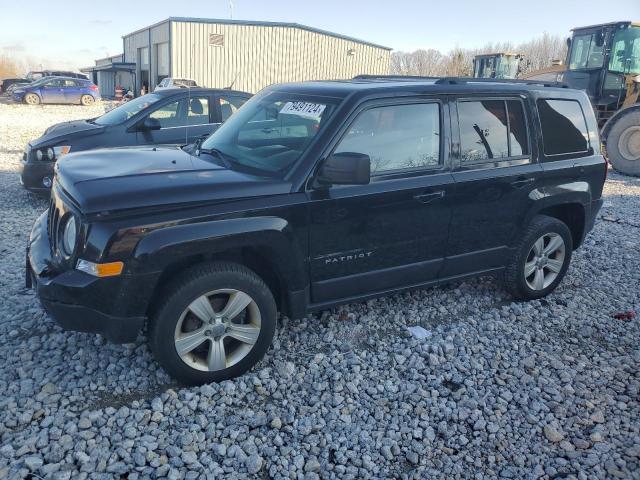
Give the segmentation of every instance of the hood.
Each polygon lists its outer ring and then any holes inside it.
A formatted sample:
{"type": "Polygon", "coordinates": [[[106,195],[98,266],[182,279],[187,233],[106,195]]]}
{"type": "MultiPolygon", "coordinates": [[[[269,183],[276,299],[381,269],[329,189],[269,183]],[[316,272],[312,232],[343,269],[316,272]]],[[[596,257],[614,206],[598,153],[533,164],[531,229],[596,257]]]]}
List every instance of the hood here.
{"type": "Polygon", "coordinates": [[[72,121],[56,124],[48,128],[41,137],[29,143],[34,147],[52,146],[63,140],[72,139],[75,134],[82,133],[83,137],[89,132],[97,134],[102,132],[106,127],[92,123],[87,120],[75,120],[77,121],[72,121]]]}
{"type": "Polygon", "coordinates": [[[276,179],[260,177],[224,168],[202,158],[193,156],[176,147],[135,147],[85,151],[67,155],[56,163],[56,181],[76,202],[84,214],[124,210],[147,207],[161,207],[198,202],[211,202],[289,193],[292,184],[276,179]]]}

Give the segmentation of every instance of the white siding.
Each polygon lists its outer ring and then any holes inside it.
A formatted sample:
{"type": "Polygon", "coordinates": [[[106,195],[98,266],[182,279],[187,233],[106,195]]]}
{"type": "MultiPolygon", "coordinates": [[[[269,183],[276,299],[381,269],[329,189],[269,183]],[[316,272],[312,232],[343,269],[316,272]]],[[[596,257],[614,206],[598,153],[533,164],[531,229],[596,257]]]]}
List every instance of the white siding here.
{"type": "Polygon", "coordinates": [[[208,87],[228,87],[235,81],[232,88],[255,92],[270,84],[295,81],[350,78],[359,74],[389,74],[390,51],[380,47],[293,27],[249,25],[171,21],[171,73],[173,77],[192,78],[200,85],[208,87]],[[224,47],[209,46],[209,37],[211,33],[224,35],[224,47]],[[347,55],[350,49],[355,51],[355,55],[347,55]]]}

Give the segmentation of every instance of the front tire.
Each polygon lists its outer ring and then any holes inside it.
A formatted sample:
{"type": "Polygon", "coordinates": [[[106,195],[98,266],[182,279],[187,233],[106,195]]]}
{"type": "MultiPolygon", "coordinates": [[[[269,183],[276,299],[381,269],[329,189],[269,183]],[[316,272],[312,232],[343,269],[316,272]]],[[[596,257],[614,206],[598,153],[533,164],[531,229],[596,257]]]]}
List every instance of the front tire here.
{"type": "Polygon", "coordinates": [[[534,216],[529,226],[522,235],[513,255],[504,273],[504,285],[514,298],[522,300],[531,300],[541,298],[547,295],[556,288],[565,275],[571,260],[573,245],[572,235],[567,225],[558,219],[542,215],[534,216]]]}
{"type": "Polygon", "coordinates": [[[276,329],[277,311],[273,295],[267,286],[254,272],[243,266],[231,263],[218,262],[202,264],[188,270],[168,287],[165,299],[152,315],[149,331],[149,343],[156,359],[173,378],[187,385],[195,385],[226,380],[243,374],[261,360],[271,344],[276,329]]]}
{"type": "Polygon", "coordinates": [[[640,111],[636,110],[624,114],[617,119],[611,128],[607,137],[606,148],[609,159],[613,167],[621,173],[634,176],[640,176],[640,111]]]}
{"type": "Polygon", "coordinates": [[[86,94],[81,96],[80,101],[81,105],[85,106],[89,106],[94,104],[95,102],[94,96],[86,94]]]}
{"type": "Polygon", "coordinates": [[[41,103],[41,99],[40,98],[37,94],[33,93],[27,93],[24,98],[25,103],[29,105],[37,105],[41,103]]]}

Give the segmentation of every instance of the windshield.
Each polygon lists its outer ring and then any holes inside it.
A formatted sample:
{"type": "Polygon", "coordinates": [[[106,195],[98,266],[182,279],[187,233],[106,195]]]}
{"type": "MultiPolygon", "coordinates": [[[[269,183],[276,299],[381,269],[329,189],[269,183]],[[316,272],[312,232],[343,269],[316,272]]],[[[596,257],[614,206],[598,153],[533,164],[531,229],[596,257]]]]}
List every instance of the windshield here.
{"type": "Polygon", "coordinates": [[[498,63],[497,67],[496,78],[513,79],[517,77],[520,58],[519,56],[511,55],[504,55],[498,59],[498,63]]]}
{"type": "Polygon", "coordinates": [[[569,65],[569,70],[593,69],[602,67],[604,60],[604,43],[602,40],[602,32],[574,35],[571,44],[571,51],[569,65]]]}
{"type": "Polygon", "coordinates": [[[620,29],[615,33],[612,44],[609,65],[609,70],[613,72],[626,73],[640,73],[640,27],[632,26],[620,29]]]}
{"type": "Polygon", "coordinates": [[[150,93],[124,103],[93,121],[99,125],[114,125],[119,124],[127,120],[136,114],[164,97],[151,93],[150,93]]]}
{"type": "Polygon", "coordinates": [[[202,145],[202,151],[213,150],[227,162],[254,170],[273,175],[282,175],[299,159],[318,132],[331,116],[337,105],[335,99],[306,95],[298,95],[276,92],[272,92],[261,95],[257,95],[250,100],[234,114],[213,134],[202,145]]]}

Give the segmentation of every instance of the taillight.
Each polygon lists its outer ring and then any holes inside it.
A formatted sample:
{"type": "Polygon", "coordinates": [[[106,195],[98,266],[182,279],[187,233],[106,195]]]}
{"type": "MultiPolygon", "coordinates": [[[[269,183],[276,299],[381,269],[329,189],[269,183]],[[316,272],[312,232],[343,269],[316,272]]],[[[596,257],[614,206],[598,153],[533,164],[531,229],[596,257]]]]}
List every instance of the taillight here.
{"type": "Polygon", "coordinates": [[[98,91],[98,87],[94,84],[93,84],[89,86],[89,89],[94,91],[98,91]]]}

